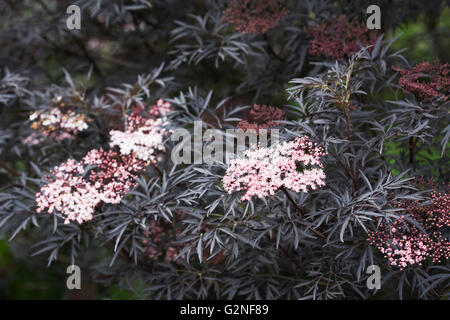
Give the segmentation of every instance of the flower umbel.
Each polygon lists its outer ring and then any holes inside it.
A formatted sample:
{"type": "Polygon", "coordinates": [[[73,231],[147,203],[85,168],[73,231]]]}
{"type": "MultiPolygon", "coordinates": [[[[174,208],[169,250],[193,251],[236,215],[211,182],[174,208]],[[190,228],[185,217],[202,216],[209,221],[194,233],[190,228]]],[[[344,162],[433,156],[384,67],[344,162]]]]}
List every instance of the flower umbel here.
{"type": "Polygon", "coordinates": [[[127,193],[134,184],[136,177],[136,173],[143,169],[143,162],[129,156],[125,156],[113,151],[107,151],[92,149],[80,162],[70,159],[55,168],[52,172],[52,176],[47,178],[49,183],[43,186],[36,195],[37,211],[39,213],[47,209],[48,213],[59,212],[64,216],[65,223],[69,223],[71,220],[76,221],[81,224],[92,219],[95,209],[101,202],[110,203],[119,203],[124,195],[127,193]]]}
{"type": "Polygon", "coordinates": [[[450,64],[441,64],[437,59],[433,64],[428,61],[420,63],[409,69],[404,69],[397,67],[392,68],[396,71],[399,72],[401,76],[399,80],[399,84],[405,93],[412,93],[422,100],[428,100],[436,98],[441,98],[443,102],[448,100],[450,93],[450,80],[449,76],[450,72],[450,64]]]}
{"type": "Polygon", "coordinates": [[[282,120],[284,113],[280,108],[264,105],[260,105],[254,104],[250,110],[248,116],[248,120],[242,120],[238,123],[237,128],[245,131],[250,129],[254,129],[258,133],[260,129],[265,129],[278,126],[277,121],[282,120]]]}
{"type": "MultiPolygon", "coordinates": [[[[75,111],[76,107],[69,102],[65,101],[62,97],[58,97],[51,100],[53,107],[44,111],[35,111],[29,115],[29,119],[31,122],[31,129],[38,130],[41,137],[40,140],[43,140],[44,137],[49,137],[56,141],[60,141],[72,137],[78,133],[87,129],[88,127],[88,122],[85,114],[79,113],[75,111]]],[[[39,135],[34,135],[29,137],[31,144],[37,144],[33,142],[39,141],[39,135]]]]}
{"type": "Polygon", "coordinates": [[[158,151],[165,151],[163,140],[168,131],[165,127],[167,123],[166,115],[171,111],[170,103],[164,101],[159,99],[156,105],[150,107],[147,111],[140,107],[136,108],[131,115],[127,117],[126,130],[124,131],[113,130],[110,132],[111,140],[110,147],[118,146],[122,154],[127,155],[134,153],[135,157],[141,160],[155,162],[155,156],[158,151]]]}
{"type": "Polygon", "coordinates": [[[357,20],[350,21],[345,15],[331,18],[331,22],[324,22],[317,26],[307,28],[306,32],[311,34],[313,38],[310,42],[309,54],[316,56],[322,56],[324,55],[332,59],[340,60],[351,57],[354,53],[358,51],[363,47],[374,44],[380,34],[375,30],[368,30],[365,24],[357,20]]]}
{"type": "Polygon", "coordinates": [[[426,233],[422,232],[418,227],[405,219],[404,216],[394,221],[390,226],[383,222],[376,231],[370,232],[368,241],[382,252],[389,261],[391,265],[403,269],[410,265],[421,265],[426,259],[430,259],[433,263],[439,263],[449,259],[450,255],[449,229],[450,223],[450,193],[433,191],[431,194],[431,204],[424,205],[417,201],[407,200],[400,202],[397,206],[402,209],[412,217],[423,229],[426,233]]]}
{"type": "Polygon", "coordinates": [[[275,27],[279,24],[279,22],[287,13],[286,9],[284,9],[280,0],[230,0],[227,8],[224,12],[224,20],[232,25],[240,32],[244,34],[250,33],[253,34],[263,34],[275,27]]]}
{"type": "Polygon", "coordinates": [[[321,158],[325,154],[322,148],[311,141],[306,137],[301,137],[289,142],[285,142],[269,148],[256,148],[244,152],[245,158],[232,160],[223,179],[224,188],[228,193],[244,190],[246,191],[241,200],[248,200],[255,195],[261,198],[265,196],[273,195],[276,191],[282,187],[298,192],[308,192],[308,188],[315,189],[325,185],[325,175],[321,158]]]}

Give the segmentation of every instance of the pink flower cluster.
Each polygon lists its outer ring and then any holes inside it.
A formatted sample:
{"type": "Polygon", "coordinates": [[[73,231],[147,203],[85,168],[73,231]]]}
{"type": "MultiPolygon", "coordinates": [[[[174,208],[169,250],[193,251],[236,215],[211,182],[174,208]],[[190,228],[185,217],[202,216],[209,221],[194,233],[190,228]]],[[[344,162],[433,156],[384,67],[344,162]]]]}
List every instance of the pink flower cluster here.
{"type": "MultiPolygon", "coordinates": [[[[148,113],[154,117],[166,117],[169,113],[173,111],[173,110],[169,102],[165,101],[161,99],[159,99],[156,101],[156,105],[151,106],[149,109],[148,113]]],[[[136,117],[138,115],[137,113],[136,117]]]]}
{"type": "MultiPolygon", "coordinates": [[[[29,115],[29,119],[31,122],[31,128],[38,131],[33,133],[25,139],[24,143],[34,145],[42,142],[47,137],[48,137],[56,141],[61,141],[65,139],[71,138],[78,133],[87,129],[89,120],[87,120],[85,114],[75,112],[76,107],[70,99],[59,97],[52,99],[52,107],[50,109],[43,111],[35,111],[29,115]]],[[[78,98],[80,99],[84,99],[84,95],[78,98]]]]}
{"type": "Polygon", "coordinates": [[[276,122],[283,119],[284,112],[280,108],[264,105],[260,105],[254,104],[250,110],[248,116],[248,120],[242,120],[238,123],[237,128],[245,131],[250,129],[254,129],[258,133],[260,129],[266,129],[280,125],[276,122]]]}
{"type": "Polygon", "coordinates": [[[421,231],[414,225],[404,219],[404,216],[394,221],[391,225],[381,224],[375,232],[369,232],[368,241],[382,252],[389,261],[392,266],[396,266],[401,269],[405,268],[409,265],[421,265],[423,261],[429,259],[433,262],[439,263],[450,258],[450,245],[448,231],[450,224],[450,193],[439,193],[435,191],[431,193],[432,202],[428,205],[423,205],[417,201],[406,200],[398,204],[398,207],[402,209],[418,222],[427,233],[427,235],[421,231]]]}
{"type": "Polygon", "coordinates": [[[324,55],[332,59],[340,60],[351,57],[354,53],[358,51],[363,47],[374,44],[380,34],[375,30],[368,30],[366,24],[357,20],[349,21],[345,15],[340,15],[331,19],[331,22],[323,22],[321,25],[307,28],[305,31],[312,35],[313,39],[310,41],[309,54],[316,56],[322,56],[324,55]]]}
{"type": "Polygon", "coordinates": [[[322,148],[308,139],[306,136],[301,138],[297,138],[292,141],[281,143],[269,148],[256,148],[244,152],[245,158],[233,159],[222,180],[225,189],[228,193],[244,190],[246,191],[241,200],[248,200],[255,195],[261,198],[265,196],[272,195],[280,188],[290,189],[296,192],[307,192],[309,187],[314,190],[317,188],[325,185],[325,175],[321,158],[325,154],[322,148]]]}
{"type": "Polygon", "coordinates": [[[404,69],[397,67],[392,68],[396,71],[399,72],[401,76],[399,80],[399,84],[405,93],[412,93],[422,100],[428,100],[436,98],[440,98],[444,101],[447,101],[449,97],[450,87],[450,64],[440,64],[437,59],[434,64],[427,61],[418,64],[411,69],[404,69]]]}
{"type": "Polygon", "coordinates": [[[122,154],[127,155],[131,155],[144,161],[155,161],[155,154],[159,151],[165,151],[163,143],[165,135],[169,132],[165,127],[167,123],[166,115],[172,110],[170,104],[159,99],[156,105],[152,106],[147,110],[141,107],[135,108],[132,114],[127,117],[126,130],[124,131],[113,130],[110,132],[111,140],[110,147],[118,146],[122,154]]]}
{"type": "Polygon", "coordinates": [[[52,170],[53,177],[47,177],[48,183],[36,194],[37,212],[47,210],[50,214],[56,211],[62,213],[67,224],[72,220],[82,223],[91,220],[97,206],[101,203],[119,203],[125,194],[134,186],[137,175],[144,168],[145,162],[149,160],[154,161],[154,154],[156,150],[164,150],[162,137],[166,132],[164,126],[167,114],[171,111],[170,104],[160,99],[155,105],[150,107],[147,111],[141,107],[137,107],[127,118],[127,127],[125,132],[117,131],[111,131],[111,147],[117,146],[121,152],[92,149],[80,162],[70,159],[52,170]]]}
{"type": "Polygon", "coordinates": [[[37,212],[48,211],[48,213],[59,212],[64,216],[66,224],[73,220],[81,224],[92,219],[95,209],[101,202],[110,203],[119,203],[123,197],[134,184],[137,172],[143,169],[143,163],[140,161],[128,156],[124,156],[116,152],[93,149],[85,156],[81,162],[71,159],[54,168],[52,172],[52,176],[47,177],[48,184],[42,187],[40,191],[36,194],[37,212]]]}
{"type": "Polygon", "coordinates": [[[228,6],[224,12],[224,21],[225,21],[231,24],[240,32],[244,34],[250,33],[253,34],[263,34],[278,25],[280,20],[286,16],[287,12],[285,8],[283,8],[282,1],[278,0],[230,0],[228,6]]]}

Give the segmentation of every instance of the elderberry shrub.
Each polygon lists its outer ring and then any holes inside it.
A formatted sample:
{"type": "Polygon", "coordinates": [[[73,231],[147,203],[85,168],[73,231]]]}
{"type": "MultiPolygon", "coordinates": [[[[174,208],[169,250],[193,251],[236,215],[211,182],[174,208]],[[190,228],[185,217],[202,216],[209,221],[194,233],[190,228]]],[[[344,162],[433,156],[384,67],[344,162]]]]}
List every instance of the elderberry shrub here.
{"type": "MultiPolygon", "coordinates": [[[[87,0],[5,1],[0,10],[0,219],[1,236],[9,239],[24,254],[47,255],[48,263],[77,264],[89,280],[104,285],[116,284],[149,299],[332,299],[405,298],[435,299],[449,296],[449,169],[448,165],[450,65],[443,54],[429,61],[410,61],[394,48],[397,39],[387,37],[398,27],[426,15],[429,27],[436,24],[445,1],[381,1],[381,30],[368,30],[366,9],[372,1],[340,1],[324,0],[282,1],[87,0]],[[221,138],[227,129],[247,135],[240,141],[247,150],[237,158],[220,158],[227,142],[221,138]],[[381,289],[373,290],[367,285],[368,267],[374,265],[381,269],[381,289]],[[66,27],[68,5],[80,7],[81,29],[66,27]],[[173,161],[176,154],[184,161],[173,161]]],[[[431,40],[436,48],[443,46],[436,34],[431,40]]],[[[28,258],[28,263],[38,263],[37,258],[28,258]]]]}

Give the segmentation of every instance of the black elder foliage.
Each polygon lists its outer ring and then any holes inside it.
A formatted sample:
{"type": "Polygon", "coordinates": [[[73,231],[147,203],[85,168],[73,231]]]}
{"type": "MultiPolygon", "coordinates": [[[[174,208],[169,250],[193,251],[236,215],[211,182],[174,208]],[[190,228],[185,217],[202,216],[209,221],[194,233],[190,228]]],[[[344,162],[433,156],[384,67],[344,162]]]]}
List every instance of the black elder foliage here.
{"type": "MultiPolygon", "coordinates": [[[[429,260],[400,269],[390,264],[387,257],[368,241],[369,233],[404,216],[413,226],[418,224],[396,205],[403,201],[431,202],[428,192],[413,182],[418,177],[433,178],[439,191],[448,192],[449,89],[448,74],[438,88],[443,95],[427,101],[403,90],[399,83],[399,73],[392,67],[411,68],[414,64],[390,48],[395,40],[385,37],[394,28],[423,14],[438,17],[446,1],[281,1],[287,13],[274,28],[262,34],[241,33],[222,18],[229,1],[137,0],[5,1],[0,7],[0,231],[11,241],[19,236],[26,238],[36,254],[47,254],[49,263],[61,259],[89,270],[94,280],[107,285],[115,283],[133,291],[137,284],[145,289],[145,296],[151,299],[435,299],[449,296],[449,264],[446,258],[437,263],[429,260]],[[327,186],[305,193],[280,190],[270,197],[240,200],[242,193],[225,193],[222,180],[228,165],[199,163],[175,165],[169,157],[176,143],[167,137],[156,164],[145,166],[134,186],[118,205],[103,203],[96,207],[93,219],[81,224],[73,221],[66,225],[60,213],[36,212],[36,194],[45,182],[50,170],[70,158],[80,160],[92,149],[109,149],[109,132],[118,128],[137,105],[155,105],[158,98],[170,102],[173,110],[168,116],[171,129],[182,128],[192,132],[194,121],[201,121],[204,130],[235,128],[254,103],[276,106],[284,111],[284,118],[278,121],[281,142],[307,135],[327,152],[324,162],[327,186]],[[382,13],[382,27],[372,44],[352,52],[349,59],[336,60],[310,53],[311,28],[331,23],[340,16],[365,22],[367,6],[378,3],[382,13]],[[33,142],[37,129],[31,125],[30,114],[63,104],[89,119],[88,128],[69,138],[60,140],[48,136],[33,142]],[[80,6],[82,14],[81,30],[67,30],[65,9],[72,4],[80,6]],[[366,286],[368,265],[378,265],[382,272],[381,290],[371,290],[366,286]]],[[[448,224],[440,240],[449,242],[448,224]]]]}

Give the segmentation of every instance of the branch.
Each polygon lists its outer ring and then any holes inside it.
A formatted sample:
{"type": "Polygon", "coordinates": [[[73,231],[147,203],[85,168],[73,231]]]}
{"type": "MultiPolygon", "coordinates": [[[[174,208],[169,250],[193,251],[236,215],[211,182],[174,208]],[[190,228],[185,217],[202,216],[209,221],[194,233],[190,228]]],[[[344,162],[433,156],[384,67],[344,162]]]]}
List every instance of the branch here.
{"type": "MultiPolygon", "coordinates": [[[[305,215],[303,211],[295,202],[291,196],[288,192],[284,187],[279,188],[285,193],[287,197],[297,210],[300,214],[303,219],[305,215]]],[[[326,237],[324,234],[315,229],[311,229],[311,231],[320,237],[325,239],[326,237]]]]}

